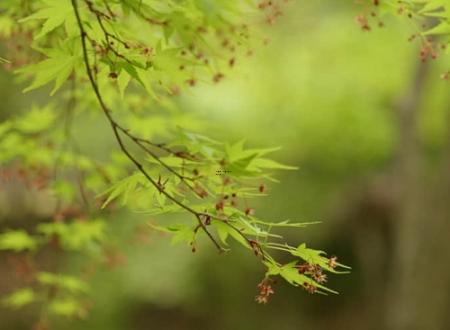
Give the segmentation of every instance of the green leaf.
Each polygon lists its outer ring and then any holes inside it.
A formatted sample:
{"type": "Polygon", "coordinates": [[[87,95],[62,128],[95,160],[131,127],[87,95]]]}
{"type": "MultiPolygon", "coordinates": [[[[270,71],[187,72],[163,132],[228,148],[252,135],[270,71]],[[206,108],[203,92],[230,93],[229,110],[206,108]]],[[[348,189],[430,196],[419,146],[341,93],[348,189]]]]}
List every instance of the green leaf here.
{"type": "Polygon", "coordinates": [[[39,272],[37,276],[37,280],[42,284],[52,286],[57,286],[58,288],[66,290],[72,293],[89,293],[89,287],[86,282],[82,280],[77,277],[67,275],[57,274],[46,272],[39,272]]]}
{"type": "Polygon", "coordinates": [[[228,245],[226,241],[228,237],[229,236],[230,236],[242,245],[247,248],[250,248],[249,244],[243,236],[237,232],[238,228],[235,229],[228,225],[222,221],[216,220],[212,220],[212,224],[216,230],[220,240],[225,244],[228,245]]]}
{"type": "Polygon", "coordinates": [[[65,298],[61,298],[53,299],[50,303],[48,307],[49,311],[54,314],[66,317],[72,317],[77,316],[81,317],[86,314],[85,309],[81,303],[81,302],[71,297],[67,297],[65,298]]]}
{"type": "Polygon", "coordinates": [[[0,250],[11,250],[17,252],[28,250],[34,251],[39,245],[39,240],[29,234],[23,230],[11,230],[0,234],[0,250]]]}
{"type": "Polygon", "coordinates": [[[271,169],[292,170],[296,170],[299,168],[298,167],[286,165],[282,164],[270,159],[266,158],[256,158],[251,164],[251,169],[271,169]]]}
{"type": "Polygon", "coordinates": [[[331,293],[338,294],[338,292],[328,288],[316,282],[303,274],[300,274],[295,266],[296,262],[295,261],[281,267],[280,274],[285,280],[291,284],[296,286],[298,285],[302,286],[306,283],[313,285],[319,289],[323,290],[323,291],[331,293]]]}
{"type": "Polygon", "coordinates": [[[117,82],[120,95],[123,100],[125,93],[125,91],[131,80],[131,75],[124,70],[122,70],[119,75],[117,79],[117,82]]]}
{"type": "Polygon", "coordinates": [[[446,0],[428,0],[423,7],[418,13],[421,14],[428,12],[433,11],[437,9],[441,8],[448,4],[446,0]]]}
{"type": "Polygon", "coordinates": [[[145,178],[142,173],[136,171],[134,174],[123,179],[116,183],[105,192],[100,195],[109,194],[108,197],[102,205],[101,208],[105,208],[111,201],[122,195],[122,205],[125,205],[127,202],[129,194],[136,189],[137,185],[142,182],[146,182],[145,178]]]}
{"type": "Polygon", "coordinates": [[[55,235],[59,237],[60,243],[63,248],[69,250],[81,250],[96,246],[99,243],[103,241],[106,236],[106,224],[100,218],[87,221],[74,221],[70,223],[62,223],[58,222],[50,223],[46,223],[38,225],[37,230],[41,233],[48,237],[55,235]]]}
{"type": "Polygon", "coordinates": [[[36,299],[36,295],[32,288],[22,288],[12,293],[6,297],[5,297],[3,301],[4,305],[14,309],[18,309],[27,305],[35,301],[36,299]]]}
{"type": "Polygon", "coordinates": [[[33,107],[32,110],[16,120],[14,124],[16,129],[25,133],[36,133],[48,129],[55,121],[56,115],[52,106],[48,105],[43,108],[33,107]]]}
{"type": "Polygon", "coordinates": [[[0,57],[0,63],[10,63],[12,62],[2,57],[0,57]]]}
{"type": "Polygon", "coordinates": [[[450,34],[450,23],[446,22],[447,21],[442,21],[441,23],[436,26],[424,32],[423,35],[435,35],[450,34]]]}
{"type": "MultiPolygon", "coordinates": [[[[305,243],[302,243],[297,249],[291,250],[291,254],[295,256],[299,257],[307,262],[312,264],[316,264],[330,272],[335,273],[348,273],[348,271],[339,271],[329,266],[329,259],[323,256],[326,253],[323,251],[307,248],[305,243]]],[[[337,263],[337,266],[347,269],[352,269],[344,264],[337,263]]]]}
{"type": "Polygon", "coordinates": [[[16,72],[27,75],[32,75],[35,77],[33,83],[22,91],[25,93],[43,86],[55,80],[54,86],[51,92],[51,95],[55,94],[61,87],[81,61],[81,51],[78,44],[74,44],[72,39],[70,40],[59,47],[51,49],[43,50],[44,53],[48,58],[36,64],[33,64],[18,70],[16,72]]]}
{"type": "Polygon", "coordinates": [[[45,20],[40,31],[34,38],[36,40],[41,38],[49,33],[64,23],[67,19],[73,15],[73,10],[71,4],[69,0],[44,0],[43,4],[41,9],[29,16],[19,21],[22,22],[33,20],[45,20]]]}
{"type": "Polygon", "coordinates": [[[238,159],[232,162],[225,167],[227,171],[230,171],[230,175],[233,176],[242,176],[254,174],[254,171],[251,171],[248,169],[250,164],[255,158],[258,154],[254,154],[238,159]]]}
{"type": "MultiPolygon", "coordinates": [[[[136,78],[140,84],[144,87],[148,94],[154,98],[155,100],[159,100],[159,98],[155,92],[148,77],[147,76],[147,71],[143,69],[139,68],[135,68],[135,70],[137,73],[137,78],[136,78]]],[[[126,72],[130,73],[129,71],[126,72]]]]}
{"type": "Polygon", "coordinates": [[[159,226],[149,223],[149,226],[156,230],[171,234],[172,238],[171,243],[176,244],[180,242],[185,242],[191,244],[195,239],[196,234],[195,227],[191,227],[184,224],[178,224],[166,226],[159,226]]]}

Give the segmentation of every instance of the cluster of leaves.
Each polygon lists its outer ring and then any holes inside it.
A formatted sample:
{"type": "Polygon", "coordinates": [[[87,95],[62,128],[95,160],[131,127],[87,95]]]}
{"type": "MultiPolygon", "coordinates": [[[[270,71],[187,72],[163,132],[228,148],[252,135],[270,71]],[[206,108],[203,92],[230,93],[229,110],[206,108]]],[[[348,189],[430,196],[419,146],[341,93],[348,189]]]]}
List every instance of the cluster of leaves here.
{"type": "MultiPolygon", "coordinates": [[[[0,235],[0,250],[35,253],[46,246],[56,246],[66,252],[79,252],[98,259],[108,235],[106,222],[100,219],[120,205],[148,216],[181,212],[190,215],[181,222],[163,225],[150,223],[151,228],[172,234],[174,242],[186,242],[195,252],[199,235],[207,237],[220,252],[227,251],[231,241],[235,241],[256,255],[268,269],[256,301],[265,303],[273,290],[267,284],[271,276],[280,276],[293,285],[303,287],[309,292],[336,292],[324,286],[326,278],[322,271],[337,273],[348,267],[336,262],[336,257],[326,258],[324,252],[310,249],[303,244],[296,248],[289,246],[276,231],[282,228],[301,228],[308,224],[286,221],[272,221],[257,217],[254,209],[249,205],[251,198],[267,195],[269,183],[275,182],[271,171],[295,169],[270,159],[266,156],[277,149],[246,149],[243,140],[233,144],[224,143],[173,125],[179,119],[188,126],[186,119],[178,117],[174,96],[202,81],[218,83],[242,56],[250,55],[255,44],[265,41],[258,34],[256,26],[262,23],[272,23],[281,14],[284,1],[126,0],[45,0],[40,2],[23,0],[4,0],[0,6],[0,38],[7,40],[4,67],[15,70],[21,80],[32,80],[25,92],[52,84],[53,103],[35,108],[21,117],[17,117],[0,124],[0,164],[4,169],[1,180],[22,180],[32,189],[39,189],[55,198],[56,206],[51,221],[39,224],[31,234],[20,229],[6,231],[0,235]],[[109,124],[120,152],[113,151],[107,160],[86,155],[76,141],[70,123],[86,114],[101,117],[109,124]],[[270,253],[271,249],[288,253],[293,261],[282,265],[270,253]],[[32,48],[23,49],[26,42],[31,42],[32,48]],[[168,110],[169,116],[161,115],[163,109],[168,110]],[[311,269],[304,271],[305,262],[311,269]]],[[[46,301],[51,311],[67,316],[85,315],[85,305],[79,300],[78,293],[88,294],[87,284],[76,278],[51,272],[36,271],[33,282],[35,287],[22,288],[5,299],[7,306],[18,307],[34,302],[42,302],[41,286],[58,287],[65,296],[52,295],[46,301]]]]}
{"type": "MultiPolygon", "coordinates": [[[[446,0],[407,0],[403,1],[387,0],[373,0],[365,2],[363,12],[357,17],[357,21],[363,30],[369,31],[374,22],[380,27],[384,26],[383,20],[386,15],[394,14],[406,17],[413,26],[415,33],[410,36],[409,41],[413,41],[417,40],[421,43],[420,53],[420,57],[423,62],[429,59],[436,59],[441,54],[450,55],[450,49],[449,45],[450,39],[450,3],[446,0]]],[[[450,72],[446,72],[441,77],[447,81],[450,77],[450,72]]]]}
{"type": "Polygon", "coordinates": [[[3,300],[3,304],[13,309],[18,309],[33,303],[43,306],[40,322],[45,322],[48,315],[56,315],[70,317],[85,317],[90,307],[88,297],[90,290],[89,284],[82,276],[78,276],[40,270],[36,265],[37,253],[46,247],[58,248],[67,253],[80,253],[96,258],[101,258],[101,251],[107,237],[107,231],[106,222],[100,219],[93,219],[88,221],[80,219],[76,219],[69,222],[48,222],[37,225],[33,234],[20,229],[4,231],[0,236],[0,250],[14,252],[18,256],[10,257],[9,261],[17,276],[24,284],[24,286],[7,295],[3,300]]]}

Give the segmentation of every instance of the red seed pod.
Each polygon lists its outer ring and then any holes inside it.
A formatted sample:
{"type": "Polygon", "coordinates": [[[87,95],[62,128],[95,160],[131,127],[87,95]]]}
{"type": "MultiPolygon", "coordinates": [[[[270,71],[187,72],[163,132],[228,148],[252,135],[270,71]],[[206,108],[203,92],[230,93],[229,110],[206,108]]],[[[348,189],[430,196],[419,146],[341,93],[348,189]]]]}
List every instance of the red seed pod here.
{"type": "Polygon", "coordinates": [[[211,217],[208,215],[205,220],[205,225],[207,225],[207,226],[211,224],[211,217]]]}
{"type": "Polygon", "coordinates": [[[360,14],[362,15],[358,15],[356,18],[357,23],[359,24],[362,30],[366,31],[370,31],[370,26],[369,26],[367,18],[364,15],[360,14]]]}
{"type": "Polygon", "coordinates": [[[228,177],[229,176],[225,177],[223,181],[223,185],[227,185],[231,183],[233,181],[228,177]]]}
{"type": "Polygon", "coordinates": [[[186,82],[189,86],[194,87],[196,84],[196,80],[192,78],[187,80],[186,81],[186,82]]]}
{"type": "Polygon", "coordinates": [[[190,154],[184,151],[177,151],[179,152],[175,152],[174,155],[177,157],[181,158],[188,159],[190,158],[190,154]]]}
{"type": "Polygon", "coordinates": [[[218,73],[213,76],[213,81],[217,83],[221,81],[224,77],[225,76],[221,73],[218,73]]]}
{"type": "Polygon", "coordinates": [[[255,211],[253,208],[246,208],[245,210],[245,214],[248,216],[254,215],[255,211]]]}
{"type": "Polygon", "coordinates": [[[262,183],[258,188],[258,189],[260,193],[264,193],[266,191],[266,187],[265,184],[262,183]]]}
{"type": "Polygon", "coordinates": [[[215,207],[217,211],[223,211],[224,207],[224,203],[223,200],[220,200],[220,201],[216,203],[215,207]]]}
{"type": "Polygon", "coordinates": [[[178,85],[174,85],[170,87],[170,94],[173,95],[180,95],[181,91],[181,89],[178,85]]]}
{"type": "Polygon", "coordinates": [[[194,187],[194,190],[197,195],[201,198],[205,198],[208,197],[209,194],[208,193],[203,187],[198,184],[197,183],[194,187]]]}
{"type": "Polygon", "coordinates": [[[153,49],[150,47],[145,47],[143,50],[143,54],[146,55],[150,55],[152,53],[153,49]]]}

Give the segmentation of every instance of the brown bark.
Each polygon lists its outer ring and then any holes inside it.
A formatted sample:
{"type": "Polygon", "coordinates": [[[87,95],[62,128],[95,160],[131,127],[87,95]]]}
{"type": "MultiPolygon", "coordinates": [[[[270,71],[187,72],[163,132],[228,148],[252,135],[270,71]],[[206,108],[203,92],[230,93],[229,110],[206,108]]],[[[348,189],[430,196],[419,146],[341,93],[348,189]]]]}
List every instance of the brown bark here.
{"type": "Polygon", "coordinates": [[[393,180],[397,196],[393,227],[394,231],[394,249],[390,268],[391,274],[387,294],[386,315],[387,329],[403,330],[426,329],[434,330],[447,329],[445,313],[450,301],[449,294],[450,249],[445,249],[450,234],[450,211],[449,207],[450,191],[450,142],[447,152],[443,158],[441,167],[427,168],[418,135],[418,117],[421,106],[422,97],[428,69],[427,65],[419,64],[414,81],[398,108],[399,148],[393,174],[393,180]]]}

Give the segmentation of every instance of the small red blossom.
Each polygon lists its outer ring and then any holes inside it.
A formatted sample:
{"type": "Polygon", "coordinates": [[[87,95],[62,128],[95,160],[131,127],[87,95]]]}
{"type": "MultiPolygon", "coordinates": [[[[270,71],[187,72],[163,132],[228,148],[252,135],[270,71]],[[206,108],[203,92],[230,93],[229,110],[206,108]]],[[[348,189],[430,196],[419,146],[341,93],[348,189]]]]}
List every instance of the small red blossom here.
{"type": "Polygon", "coordinates": [[[302,263],[304,264],[297,265],[296,267],[298,270],[300,274],[310,273],[312,270],[313,266],[311,264],[307,263],[302,263]]]}
{"type": "Polygon", "coordinates": [[[266,304],[268,301],[271,294],[275,294],[271,284],[273,283],[272,281],[266,278],[265,277],[258,285],[259,290],[260,290],[259,294],[255,297],[255,300],[259,303],[261,303],[266,304]]]}
{"type": "Polygon", "coordinates": [[[327,277],[325,273],[324,275],[321,271],[316,273],[315,273],[312,275],[314,280],[319,283],[325,283],[327,281],[327,277]]]}
{"type": "Polygon", "coordinates": [[[304,288],[308,293],[313,294],[317,291],[317,287],[314,285],[307,282],[304,282],[303,285],[304,288]]]}
{"type": "Polygon", "coordinates": [[[332,256],[328,261],[328,266],[332,268],[336,268],[337,264],[337,258],[336,256],[332,256]]]}

